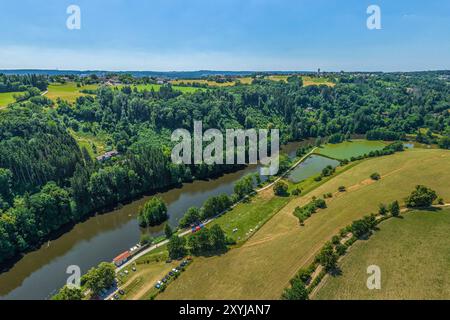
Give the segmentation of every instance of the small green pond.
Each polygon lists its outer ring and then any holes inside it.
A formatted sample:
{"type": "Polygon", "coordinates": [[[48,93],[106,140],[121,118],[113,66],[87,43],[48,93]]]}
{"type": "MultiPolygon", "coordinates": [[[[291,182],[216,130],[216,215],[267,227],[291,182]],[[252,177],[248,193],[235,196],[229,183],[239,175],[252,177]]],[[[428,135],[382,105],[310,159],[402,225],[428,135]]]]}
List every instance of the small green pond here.
{"type": "Polygon", "coordinates": [[[336,168],[340,163],[339,161],[318,155],[311,155],[290,172],[288,179],[293,182],[297,183],[322,172],[323,169],[329,165],[336,168]]]}

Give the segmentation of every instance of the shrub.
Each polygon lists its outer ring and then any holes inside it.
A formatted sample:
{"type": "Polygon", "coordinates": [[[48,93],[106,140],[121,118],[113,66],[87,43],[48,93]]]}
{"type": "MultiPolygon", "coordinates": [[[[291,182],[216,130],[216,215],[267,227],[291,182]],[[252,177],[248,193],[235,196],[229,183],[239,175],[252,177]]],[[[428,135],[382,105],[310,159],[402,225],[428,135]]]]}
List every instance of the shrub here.
{"type": "Polygon", "coordinates": [[[380,204],[379,205],[379,214],[382,215],[386,215],[388,213],[388,209],[386,205],[382,203],[380,204]]]}
{"type": "Polygon", "coordinates": [[[300,280],[295,278],[292,280],[292,284],[291,288],[289,288],[285,289],[283,293],[281,298],[284,300],[308,300],[308,289],[307,291],[305,284],[300,280]]]}
{"type": "Polygon", "coordinates": [[[199,208],[195,207],[190,207],[184,215],[180,220],[179,224],[181,228],[187,227],[194,224],[198,224],[201,220],[201,211],[199,208]]]}
{"type": "Polygon", "coordinates": [[[366,216],[362,219],[354,221],[351,226],[351,231],[356,238],[360,238],[365,235],[370,233],[370,232],[376,225],[376,220],[374,216],[370,215],[371,216],[366,216]]]}
{"type": "Polygon", "coordinates": [[[336,245],[340,243],[340,239],[339,236],[335,235],[334,237],[333,235],[331,242],[332,240],[332,244],[336,245]]]}
{"type": "Polygon", "coordinates": [[[343,256],[346,252],[347,248],[347,246],[343,244],[341,244],[340,243],[336,245],[336,251],[339,256],[343,256]]]}
{"type": "Polygon", "coordinates": [[[346,191],[346,187],[344,186],[339,186],[338,189],[339,192],[345,192],[346,191]]]}
{"type": "Polygon", "coordinates": [[[371,179],[376,181],[380,179],[381,179],[381,175],[379,173],[375,172],[376,173],[372,173],[370,176],[371,179]]]}
{"type": "Polygon", "coordinates": [[[283,196],[287,195],[288,186],[285,182],[280,180],[275,183],[273,188],[274,192],[275,195],[279,196],[283,196]]]}
{"type": "Polygon", "coordinates": [[[140,239],[140,244],[143,245],[149,245],[153,242],[153,238],[148,234],[141,234],[140,239]]]}
{"type": "Polygon", "coordinates": [[[392,216],[397,217],[395,216],[399,216],[400,212],[400,206],[398,201],[394,201],[389,207],[389,210],[392,216]]]}
{"type": "Polygon", "coordinates": [[[331,243],[327,243],[322,249],[316,258],[316,261],[322,265],[327,272],[334,270],[336,267],[338,257],[334,251],[332,246],[331,243]]]}
{"type": "Polygon", "coordinates": [[[406,205],[409,207],[426,207],[430,206],[437,197],[437,195],[435,191],[422,185],[417,185],[416,188],[406,200],[406,205]]]}
{"type": "Polygon", "coordinates": [[[291,195],[297,196],[301,194],[301,190],[299,188],[295,188],[291,193],[293,194],[291,195]]]}
{"type": "Polygon", "coordinates": [[[310,281],[311,277],[315,270],[315,265],[313,264],[308,267],[309,268],[304,268],[300,269],[294,279],[290,280],[292,285],[292,281],[296,278],[300,279],[303,283],[307,283],[310,281]]]}

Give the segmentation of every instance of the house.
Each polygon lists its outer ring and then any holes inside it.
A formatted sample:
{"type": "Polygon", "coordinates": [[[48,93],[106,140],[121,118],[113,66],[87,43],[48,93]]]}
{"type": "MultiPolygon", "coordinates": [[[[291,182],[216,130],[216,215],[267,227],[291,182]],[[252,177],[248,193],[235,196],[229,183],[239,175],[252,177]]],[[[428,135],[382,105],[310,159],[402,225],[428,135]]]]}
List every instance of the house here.
{"type": "Polygon", "coordinates": [[[124,263],[130,258],[131,254],[129,251],[126,251],[119,255],[115,258],[113,259],[113,263],[118,267],[122,265],[124,263]]]}
{"type": "Polygon", "coordinates": [[[96,156],[97,161],[101,162],[107,160],[108,160],[120,154],[119,153],[119,152],[115,150],[104,153],[104,154],[97,157],[96,156]]]}

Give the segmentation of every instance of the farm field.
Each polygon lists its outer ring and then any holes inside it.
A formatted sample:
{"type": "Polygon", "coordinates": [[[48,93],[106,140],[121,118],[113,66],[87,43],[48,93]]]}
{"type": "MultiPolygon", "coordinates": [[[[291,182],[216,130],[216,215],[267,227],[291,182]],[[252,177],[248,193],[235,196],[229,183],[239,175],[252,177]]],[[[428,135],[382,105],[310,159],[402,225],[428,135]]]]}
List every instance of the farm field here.
{"type": "MultiPolygon", "coordinates": [[[[183,84],[189,85],[196,84],[200,84],[204,85],[205,84],[212,87],[224,87],[233,86],[235,85],[235,81],[221,82],[203,79],[178,79],[176,80],[171,80],[170,83],[174,85],[183,84]]],[[[241,78],[241,82],[243,82],[242,80],[241,78]]]]}
{"type": "Polygon", "coordinates": [[[5,107],[10,104],[14,102],[15,102],[14,94],[15,95],[23,93],[21,92],[6,92],[4,93],[0,93],[0,108],[5,107]]]}
{"type": "Polygon", "coordinates": [[[364,215],[377,211],[379,202],[387,203],[394,200],[401,200],[408,195],[415,185],[424,184],[434,189],[445,199],[450,199],[450,189],[448,183],[450,176],[450,151],[414,149],[392,155],[368,159],[324,183],[304,196],[294,198],[268,221],[243,245],[220,256],[196,258],[188,270],[156,298],[165,299],[279,299],[284,288],[288,286],[289,281],[301,267],[308,265],[323,245],[327,241],[342,228],[364,215]],[[297,218],[292,214],[295,208],[307,204],[314,196],[319,197],[328,192],[333,193],[333,197],[327,201],[328,208],[320,211],[309,218],[303,227],[299,226],[297,218]],[[382,177],[380,181],[373,181],[368,177],[374,172],[379,172],[382,177]],[[347,192],[340,193],[336,190],[342,185],[347,186],[347,192]]]}
{"type": "Polygon", "coordinates": [[[319,154],[336,159],[342,160],[363,155],[368,153],[371,151],[380,150],[389,144],[385,142],[381,141],[357,140],[352,140],[350,141],[345,141],[341,143],[335,144],[327,144],[316,151],[319,154]]]}
{"type": "Polygon", "coordinates": [[[60,98],[69,102],[75,102],[78,97],[87,95],[79,91],[84,90],[95,90],[97,87],[97,85],[88,85],[80,87],[76,87],[76,83],[72,82],[69,82],[64,84],[57,83],[53,83],[48,86],[48,92],[44,95],[48,98],[52,100],[57,100],[55,99],[60,98]]]}
{"type": "Polygon", "coordinates": [[[326,85],[331,87],[335,86],[335,83],[334,83],[328,80],[330,79],[319,77],[321,78],[308,76],[304,76],[302,77],[304,86],[317,85],[326,85]]]}
{"type": "Polygon", "coordinates": [[[448,237],[450,228],[450,209],[430,211],[415,211],[404,214],[401,219],[388,219],[379,225],[379,230],[366,241],[357,241],[339,264],[343,275],[336,277],[328,276],[323,280],[323,284],[312,298],[317,299],[450,299],[450,238],[448,237]],[[376,265],[380,267],[381,273],[381,290],[369,290],[366,285],[368,275],[365,271],[369,265],[376,265]]]}
{"type": "MultiPolygon", "coordinates": [[[[306,76],[302,76],[303,84],[304,86],[319,85],[335,86],[335,84],[327,79],[328,78],[318,77],[306,76]]],[[[270,75],[264,78],[274,81],[280,81],[287,82],[289,75],[270,75]]]]}

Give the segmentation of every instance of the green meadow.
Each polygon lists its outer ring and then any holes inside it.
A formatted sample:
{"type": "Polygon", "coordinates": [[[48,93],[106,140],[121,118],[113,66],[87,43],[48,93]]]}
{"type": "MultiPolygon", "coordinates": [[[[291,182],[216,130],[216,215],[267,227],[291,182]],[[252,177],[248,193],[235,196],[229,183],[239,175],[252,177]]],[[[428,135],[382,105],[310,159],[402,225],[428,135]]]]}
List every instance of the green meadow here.
{"type": "Polygon", "coordinates": [[[53,83],[48,86],[48,91],[45,96],[50,99],[55,100],[58,98],[65,100],[69,102],[75,102],[78,97],[86,95],[80,91],[83,90],[95,90],[97,87],[97,85],[89,85],[78,87],[75,82],[68,82],[63,84],[59,83],[53,83]]]}
{"type": "Polygon", "coordinates": [[[363,156],[361,155],[367,154],[371,151],[382,150],[388,143],[380,141],[358,140],[350,140],[352,141],[347,141],[337,144],[327,144],[323,146],[316,150],[316,153],[328,157],[341,160],[348,159],[352,157],[363,156]]]}
{"type": "Polygon", "coordinates": [[[22,93],[20,92],[8,92],[4,93],[0,93],[0,108],[5,107],[10,104],[14,102],[15,102],[15,100],[14,95],[18,95],[22,93]]]}

